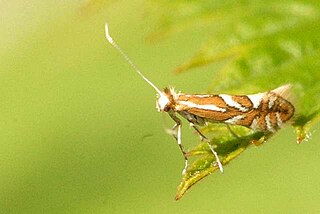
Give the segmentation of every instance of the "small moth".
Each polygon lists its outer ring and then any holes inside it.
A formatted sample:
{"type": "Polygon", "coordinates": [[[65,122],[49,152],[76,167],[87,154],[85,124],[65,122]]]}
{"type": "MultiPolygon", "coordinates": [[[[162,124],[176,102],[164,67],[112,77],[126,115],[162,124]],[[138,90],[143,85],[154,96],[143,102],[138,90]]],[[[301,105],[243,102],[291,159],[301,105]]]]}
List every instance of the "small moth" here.
{"type": "Polygon", "coordinates": [[[166,88],[162,91],[157,88],[150,80],[146,78],[138,68],[122,50],[112,38],[109,34],[107,23],[105,29],[106,37],[109,43],[113,45],[133,68],[158,94],[158,98],[156,102],[156,106],[159,112],[167,112],[175,123],[172,129],[172,134],[176,140],[185,160],[185,165],[183,173],[185,173],[188,163],[188,159],[182,145],[181,138],[181,128],[182,122],[178,115],[186,119],[199,135],[201,139],[206,141],[215,158],[221,172],[223,172],[223,167],[219,159],[218,155],[209,141],[201,132],[198,127],[206,125],[208,122],[215,123],[223,123],[227,125],[240,125],[251,129],[255,131],[274,132],[280,128],[293,117],[295,110],[294,106],[286,99],[289,94],[290,88],[289,84],[281,86],[273,90],[265,92],[248,95],[207,94],[185,94],[180,92],[176,92],[173,88],[166,88]]]}

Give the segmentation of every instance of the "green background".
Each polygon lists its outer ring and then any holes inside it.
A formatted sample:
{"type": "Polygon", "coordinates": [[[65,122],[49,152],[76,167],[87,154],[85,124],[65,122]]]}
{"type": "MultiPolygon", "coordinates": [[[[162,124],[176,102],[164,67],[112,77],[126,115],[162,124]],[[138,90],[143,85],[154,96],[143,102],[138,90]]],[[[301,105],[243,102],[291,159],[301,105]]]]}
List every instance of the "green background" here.
{"type": "MultiPolygon", "coordinates": [[[[212,70],[218,65],[212,65],[179,75],[172,74],[172,69],[192,55],[201,44],[203,33],[199,30],[183,32],[151,44],[145,41],[146,36],[155,30],[157,17],[146,13],[152,9],[152,4],[144,1],[113,1],[86,5],[86,1],[0,1],[0,94],[1,98],[0,117],[0,213],[285,213],[320,213],[320,169],[319,123],[313,128],[311,140],[300,145],[296,145],[294,129],[290,127],[281,130],[262,147],[252,147],[225,168],[225,174],[215,173],[194,186],[180,201],[174,201],[174,196],[181,177],[183,159],[175,142],[164,130],[173,124],[166,116],[155,111],[155,92],[133,72],[129,66],[104,38],[104,23],[108,21],[111,35],[151,80],[161,88],[170,85],[184,92],[205,92],[213,76],[212,70]]],[[[187,146],[195,146],[196,138],[185,124],[182,139],[187,146]]]]}

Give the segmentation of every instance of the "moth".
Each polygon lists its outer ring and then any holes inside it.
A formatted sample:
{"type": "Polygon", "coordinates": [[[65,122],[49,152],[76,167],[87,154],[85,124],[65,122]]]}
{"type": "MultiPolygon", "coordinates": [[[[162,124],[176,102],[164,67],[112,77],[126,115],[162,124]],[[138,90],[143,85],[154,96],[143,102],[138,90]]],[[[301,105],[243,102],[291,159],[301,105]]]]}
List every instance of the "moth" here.
{"type": "Polygon", "coordinates": [[[270,91],[248,95],[207,94],[185,94],[180,92],[176,92],[173,88],[166,88],[162,91],[146,78],[138,68],[122,50],[112,38],[109,33],[107,23],[105,29],[106,37],[109,43],[118,50],[125,59],[133,68],[157,93],[158,97],[156,103],[157,111],[168,113],[175,123],[172,129],[172,134],[176,140],[185,160],[185,166],[183,172],[184,174],[188,166],[188,158],[181,143],[181,130],[182,122],[180,117],[186,119],[199,135],[202,140],[206,141],[215,158],[221,172],[223,172],[223,168],[218,155],[206,136],[199,130],[199,127],[212,123],[223,123],[227,125],[230,130],[229,125],[240,125],[251,129],[255,131],[274,132],[280,128],[294,116],[295,108],[291,102],[287,100],[290,91],[291,85],[287,84],[270,91]]]}

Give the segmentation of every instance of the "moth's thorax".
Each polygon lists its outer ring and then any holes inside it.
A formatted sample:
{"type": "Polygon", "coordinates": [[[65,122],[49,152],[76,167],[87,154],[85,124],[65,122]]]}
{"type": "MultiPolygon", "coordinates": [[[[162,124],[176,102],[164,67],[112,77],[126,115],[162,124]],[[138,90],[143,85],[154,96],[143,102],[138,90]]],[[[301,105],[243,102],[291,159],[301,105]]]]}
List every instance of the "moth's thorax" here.
{"type": "Polygon", "coordinates": [[[176,98],[177,100],[178,93],[177,95],[173,88],[165,88],[164,90],[159,96],[156,102],[156,107],[159,112],[167,112],[171,110],[176,110],[174,109],[175,103],[176,98]]]}

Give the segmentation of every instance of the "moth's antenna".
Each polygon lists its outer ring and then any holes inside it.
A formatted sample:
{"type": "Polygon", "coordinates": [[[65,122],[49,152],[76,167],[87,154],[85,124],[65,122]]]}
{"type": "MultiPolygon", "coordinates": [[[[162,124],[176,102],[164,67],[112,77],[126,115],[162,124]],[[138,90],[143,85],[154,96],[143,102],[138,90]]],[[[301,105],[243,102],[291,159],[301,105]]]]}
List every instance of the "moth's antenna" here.
{"type": "Polygon", "coordinates": [[[147,78],[146,78],[138,68],[122,50],[112,38],[109,33],[108,26],[107,22],[105,25],[105,34],[108,41],[112,46],[118,50],[125,59],[138,74],[151,86],[155,89],[158,94],[160,95],[163,93],[147,78]]]}

